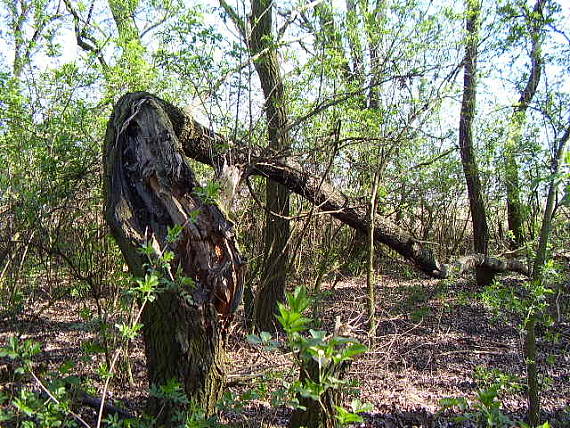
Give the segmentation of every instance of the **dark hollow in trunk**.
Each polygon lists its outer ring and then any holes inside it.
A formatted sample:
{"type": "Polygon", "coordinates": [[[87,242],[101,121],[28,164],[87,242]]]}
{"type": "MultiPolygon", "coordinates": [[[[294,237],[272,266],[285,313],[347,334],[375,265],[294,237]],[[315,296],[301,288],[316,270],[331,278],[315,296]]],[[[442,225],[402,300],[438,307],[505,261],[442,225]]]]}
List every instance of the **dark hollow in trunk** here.
{"type": "MultiPolygon", "coordinates": [[[[126,95],[119,100],[109,121],[105,141],[104,161],[105,169],[105,213],[106,219],[133,275],[142,277],[146,274],[145,260],[139,250],[144,245],[151,245],[158,254],[168,248],[175,256],[163,272],[164,278],[171,280],[171,286],[158,293],[155,301],[146,303],[142,316],[149,385],[161,386],[174,379],[183,387],[190,401],[204,409],[207,415],[213,413],[224,383],[224,359],[223,340],[224,327],[240,299],[244,278],[245,264],[236,247],[233,226],[216,206],[200,198],[199,186],[183,152],[179,137],[193,132],[190,123],[176,122],[181,117],[169,116],[166,104],[149,94],[136,93],[126,95]],[[168,228],[176,225],[183,226],[179,240],[169,244],[166,239],[168,228]],[[181,279],[191,278],[193,283],[181,279]]],[[[175,407],[151,398],[150,407],[164,424],[174,415],[175,407]]]]}

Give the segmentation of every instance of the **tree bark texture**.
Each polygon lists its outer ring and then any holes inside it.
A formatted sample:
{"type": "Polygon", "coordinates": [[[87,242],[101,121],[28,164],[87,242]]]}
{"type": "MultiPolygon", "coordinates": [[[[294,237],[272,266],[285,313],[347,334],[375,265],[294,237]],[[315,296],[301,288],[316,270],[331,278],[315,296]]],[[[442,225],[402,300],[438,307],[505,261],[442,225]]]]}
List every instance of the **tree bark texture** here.
{"type": "MultiPolygon", "coordinates": [[[[186,156],[200,162],[213,167],[220,174],[224,165],[232,165],[242,170],[245,178],[251,175],[261,175],[286,187],[316,205],[320,211],[327,212],[340,221],[365,235],[368,230],[367,206],[358,200],[350,197],[339,191],[329,182],[309,172],[291,156],[284,158],[269,148],[259,149],[232,141],[195,121],[182,110],[149,94],[137,93],[130,96],[149,97],[157,101],[168,115],[178,139],[186,156]]],[[[374,219],[374,243],[385,245],[409,261],[419,270],[434,278],[445,278],[479,266],[484,266],[497,273],[513,271],[528,275],[528,270],[525,265],[514,260],[501,260],[481,254],[476,254],[462,258],[451,264],[443,264],[438,261],[431,249],[386,218],[376,215],[374,219]]]]}
{"type": "MultiPolygon", "coordinates": [[[[277,308],[277,302],[282,302],[284,297],[289,254],[290,224],[285,217],[289,216],[289,191],[286,186],[269,180],[266,184],[266,202],[268,210],[264,232],[264,255],[261,279],[254,303],[254,320],[257,330],[275,331],[276,325],[275,315],[277,308]],[[271,212],[277,213],[278,216],[272,215],[271,212]]],[[[273,17],[272,2],[268,0],[253,0],[251,4],[251,32],[249,40],[249,47],[251,56],[261,55],[253,64],[259,77],[265,100],[269,147],[276,152],[286,151],[289,147],[288,121],[285,101],[284,88],[277,55],[272,38],[273,17]]]]}
{"type": "MultiPolygon", "coordinates": [[[[538,246],[533,266],[532,277],[535,282],[539,284],[543,281],[543,271],[547,258],[547,248],[551,230],[554,210],[557,184],[556,178],[559,173],[561,161],[564,157],[565,148],[567,143],[570,138],[570,122],[563,135],[556,143],[554,154],[551,165],[551,177],[548,190],[547,200],[540,233],[538,246]]],[[[524,348],[527,367],[528,398],[529,406],[528,414],[530,423],[533,427],[538,425],[540,418],[540,385],[538,379],[536,331],[537,314],[533,312],[530,315],[526,325],[526,332],[524,348]]]]}
{"type": "MultiPolygon", "coordinates": [[[[480,17],[481,5],[480,0],[466,0],[466,32],[464,66],[464,85],[459,128],[459,142],[461,158],[468,192],[473,229],[474,247],[475,252],[481,254],[488,254],[488,246],[489,234],[481,186],[480,177],[473,145],[473,123],[475,115],[476,93],[477,49],[479,38],[480,17]]],[[[481,285],[487,284],[492,281],[493,273],[481,265],[476,268],[477,283],[481,285]]]]}
{"type": "MultiPolygon", "coordinates": [[[[140,247],[151,245],[158,254],[168,248],[176,256],[165,269],[164,276],[174,284],[159,291],[154,301],[146,303],[142,316],[149,385],[161,386],[174,379],[180,383],[190,400],[204,409],[208,415],[213,413],[224,382],[223,326],[239,302],[243,285],[245,264],[236,247],[233,226],[216,206],[199,198],[199,186],[182,150],[181,139],[193,133],[192,122],[179,115],[168,114],[172,107],[146,93],[134,93],[123,96],[116,105],[107,127],[104,158],[105,172],[105,217],[133,275],[144,277],[147,261],[140,252],[140,247]],[[181,238],[173,244],[166,240],[168,229],[175,225],[182,226],[181,238]],[[190,286],[182,277],[194,280],[190,286]]],[[[150,403],[151,409],[167,422],[174,409],[156,399],[150,403]]]]}
{"type": "Polygon", "coordinates": [[[525,239],[523,227],[525,217],[520,197],[519,170],[518,162],[516,157],[519,150],[523,127],[526,119],[526,112],[537,90],[541,77],[543,64],[542,49],[543,34],[542,29],[545,24],[543,16],[543,12],[546,0],[537,0],[530,16],[528,16],[529,24],[529,31],[532,42],[530,54],[531,67],[525,88],[521,91],[519,99],[511,118],[505,150],[505,179],[507,202],[507,215],[508,227],[512,234],[511,248],[520,248],[524,243],[525,239]]]}

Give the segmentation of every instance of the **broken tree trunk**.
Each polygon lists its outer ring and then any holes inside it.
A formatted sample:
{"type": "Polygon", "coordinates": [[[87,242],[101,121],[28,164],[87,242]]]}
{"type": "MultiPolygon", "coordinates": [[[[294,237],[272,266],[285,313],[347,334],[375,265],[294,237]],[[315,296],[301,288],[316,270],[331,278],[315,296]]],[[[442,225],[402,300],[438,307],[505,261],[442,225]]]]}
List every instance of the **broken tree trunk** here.
{"type": "MultiPolygon", "coordinates": [[[[224,382],[223,326],[239,302],[243,285],[245,264],[236,247],[233,226],[212,201],[200,199],[199,186],[183,152],[180,138],[193,133],[192,129],[183,129],[178,116],[169,115],[167,104],[147,94],[126,94],[119,100],[108,123],[105,141],[105,213],[106,219],[133,275],[143,278],[147,272],[149,260],[140,251],[142,246],[152,246],[157,255],[170,250],[175,254],[162,273],[164,277],[154,301],[146,303],[142,316],[149,385],[161,386],[173,380],[182,386],[191,402],[203,408],[207,414],[213,413],[224,382]],[[181,234],[176,242],[167,241],[168,230],[176,225],[181,226],[181,234]]],[[[166,424],[178,409],[155,398],[150,403],[150,410],[166,424]]]]}
{"type": "MultiPolygon", "coordinates": [[[[168,115],[174,126],[174,130],[186,156],[215,168],[220,175],[224,165],[232,165],[240,169],[245,177],[252,175],[261,175],[281,184],[315,204],[319,210],[330,213],[333,217],[364,234],[368,229],[367,209],[365,205],[337,190],[331,183],[309,172],[291,156],[283,157],[271,150],[245,146],[230,140],[195,121],[192,117],[180,109],[147,93],[138,93],[131,96],[156,100],[168,115]]],[[[389,220],[376,215],[374,219],[374,239],[376,244],[384,244],[412,263],[418,269],[434,278],[446,278],[455,273],[480,266],[497,273],[511,271],[528,274],[526,266],[514,260],[501,260],[478,254],[459,260],[452,265],[440,264],[431,249],[389,220]]]]}

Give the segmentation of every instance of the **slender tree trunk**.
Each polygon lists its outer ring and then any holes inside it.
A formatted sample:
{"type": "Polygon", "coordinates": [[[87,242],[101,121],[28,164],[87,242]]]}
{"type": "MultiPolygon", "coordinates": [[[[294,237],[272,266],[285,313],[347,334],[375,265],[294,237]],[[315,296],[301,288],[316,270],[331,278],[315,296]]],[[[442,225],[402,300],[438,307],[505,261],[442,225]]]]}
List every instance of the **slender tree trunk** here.
{"type": "Polygon", "coordinates": [[[374,258],[375,254],[374,243],[374,219],[376,215],[376,198],[378,190],[380,178],[380,169],[378,169],[374,175],[370,198],[368,225],[368,255],[367,278],[367,306],[368,314],[369,336],[375,336],[376,332],[376,309],[375,286],[375,279],[374,258]]]}
{"type": "Polygon", "coordinates": [[[138,29],[135,22],[135,12],[139,4],[139,0],[132,0],[128,1],[122,0],[108,0],[108,4],[119,35],[119,45],[125,48],[128,44],[135,43],[140,45],[140,37],[138,29]]]}
{"type": "MultiPolygon", "coordinates": [[[[275,314],[278,302],[283,301],[285,289],[288,263],[290,230],[289,221],[281,216],[289,216],[289,190],[283,185],[269,181],[266,185],[266,194],[267,208],[278,215],[267,213],[264,235],[264,259],[260,285],[255,298],[254,309],[255,326],[260,330],[274,330],[276,326],[275,314]]],[[[251,56],[261,55],[254,63],[264,94],[270,148],[281,155],[285,155],[289,147],[289,135],[287,129],[288,120],[285,105],[285,97],[277,53],[273,44],[272,24],[273,20],[272,2],[268,0],[254,0],[252,4],[251,23],[251,32],[249,43],[251,56]]]]}
{"type": "Polygon", "coordinates": [[[19,80],[23,71],[25,60],[23,51],[24,41],[24,36],[25,38],[23,27],[27,19],[27,11],[29,7],[25,2],[19,2],[14,1],[11,5],[10,9],[13,16],[10,23],[12,32],[14,39],[14,48],[13,71],[14,77],[19,80]],[[20,4],[20,10],[18,7],[20,4]]]}
{"type": "MultiPolygon", "coordinates": [[[[473,122],[475,114],[476,94],[477,50],[479,39],[480,16],[481,6],[480,0],[466,0],[466,32],[464,66],[464,86],[459,128],[459,141],[461,157],[468,193],[473,226],[474,248],[476,253],[487,255],[489,235],[479,173],[473,145],[473,122]]],[[[476,270],[477,284],[488,284],[493,278],[492,272],[483,267],[478,267],[476,270]]]]}
{"type": "MultiPolygon", "coordinates": [[[[197,194],[198,183],[182,152],[179,135],[191,138],[195,130],[190,122],[184,122],[184,117],[171,114],[169,105],[147,93],[127,94],[119,100],[109,121],[105,141],[105,193],[106,219],[133,275],[143,278],[147,272],[146,261],[139,250],[143,246],[151,246],[157,254],[167,249],[174,253],[174,259],[164,268],[162,290],[157,293],[155,300],[146,304],[142,316],[149,385],[161,386],[174,379],[183,387],[190,401],[202,407],[208,415],[213,413],[224,382],[223,328],[240,298],[243,287],[244,265],[236,246],[232,225],[215,205],[203,202],[197,194]],[[167,231],[176,224],[183,229],[177,243],[166,241],[167,231]]],[[[161,423],[169,423],[178,406],[151,397],[150,408],[161,423]]]]}
{"type": "Polygon", "coordinates": [[[525,216],[520,197],[519,168],[517,159],[523,127],[526,119],[526,112],[536,92],[542,74],[543,60],[541,51],[543,36],[542,29],[544,25],[543,11],[546,0],[537,0],[533,9],[532,15],[528,17],[530,36],[532,40],[532,45],[530,54],[531,68],[527,82],[521,93],[510,122],[505,151],[505,178],[507,202],[507,211],[508,227],[512,234],[511,245],[513,249],[521,247],[524,243],[525,239],[523,227],[525,216]]]}
{"type": "Polygon", "coordinates": [[[528,416],[531,427],[535,427],[539,424],[540,404],[540,398],[539,394],[540,388],[538,380],[537,354],[536,331],[536,326],[537,318],[535,314],[531,314],[525,325],[525,333],[524,349],[527,372],[527,382],[528,416]]]}
{"type": "MultiPolygon", "coordinates": [[[[563,158],[566,145],[570,137],[570,123],[565,131],[564,135],[557,141],[551,166],[551,176],[548,189],[547,200],[540,233],[538,246],[533,266],[533,272],[532,276],[533,280],[536,284],[540,284],[543,280],[543,270],[547,257],[547,248],[551,230],[557,184],[556,179],[560,169],[560,163],[563,158]]],[[[528,414],[530,423],[533,427],[538,425],[540,418],[540,403],[537,360],[538,356],[536,338],[536,326],[538,313],[532,312],[525,326],[526,330],[525,344],[524,348],[527,367],[528,400],[529,406],[528,414]]]]}

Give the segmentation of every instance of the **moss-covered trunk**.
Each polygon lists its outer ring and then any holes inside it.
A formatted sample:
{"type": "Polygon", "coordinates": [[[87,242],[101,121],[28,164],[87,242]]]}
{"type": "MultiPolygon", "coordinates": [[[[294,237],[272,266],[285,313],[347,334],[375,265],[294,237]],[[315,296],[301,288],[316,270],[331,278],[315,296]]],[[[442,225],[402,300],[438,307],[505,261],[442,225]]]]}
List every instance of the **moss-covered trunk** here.
{"type": "MultiPolygon", "coordinates": [[[[156,301],[146,307],[143,315],[145,350],[147,364],[149,385],[163,385],[171,380],[175,380],[182,385],[191,403],[204,410],[207,415],[214,414],[216,404],[221,395],[225,379],[225,355],[220,327],[216,325],[217,314],[209,307],[205,312],[192,305],[187,305],[178,293],[162,293],[156,301]]],[[[163,423],[171,420],[175,411],[184,408],[169,401],[154,397],[148,402],[150,414],[159,415],[163,423]]]]}
{"type": "MultiPolygon", "coordinates": [[[[262,274],[254,305],[254,320],[256,328],[260,331],[273,331],[276,327],[275,314],[277,310],[277,303],[284,301],[289,254],[290,227],[288,218],[290,201],[288,188],[278,183],[268,181],[266,185],[266,200],[268,211],[264,231],[264,254],[262,274]]],[[[251,56],[260,56],[254,63],[261,85],[265,100],[269,146],[272,150],[284,154],[289,150],[290,142],[284,85],[281,75],[278,55],[273,33],[273,2],[266,0],[252,0],[251,5],[251,32],[248,44],[251,56]]]]}
{"type": "MultiPolygon", "coordinates": [[[[140,278],[146,274],[148,259],[139,252],[142,246],[152,247],[157,255],[170,250],[175,257],[163,268],[164,281],[155,299],[146,304],[142,317],[149,381],[150,385],[160,386],[174,380],[182,386],[189,400],[211,414],[221,393],[224,381],[223,328],[241,297],[244,273],[244,263],[236,247],[232,225],[211,200],[202,200],[197,182],[182,151],[179,137],[191,138],[193,130],[191,122],[187,122],[164,102],[145,92],[125,95],[116,105],[107,129],[104,154],[106,219],[132,273],[140,278]],[[176,241],[167,240],[167,233],[175,224],[181,227],[181,233],[176,241]]],[[[149,405],[161,423],[168,424],[178,407],[153,397],[149,405]]]]}

